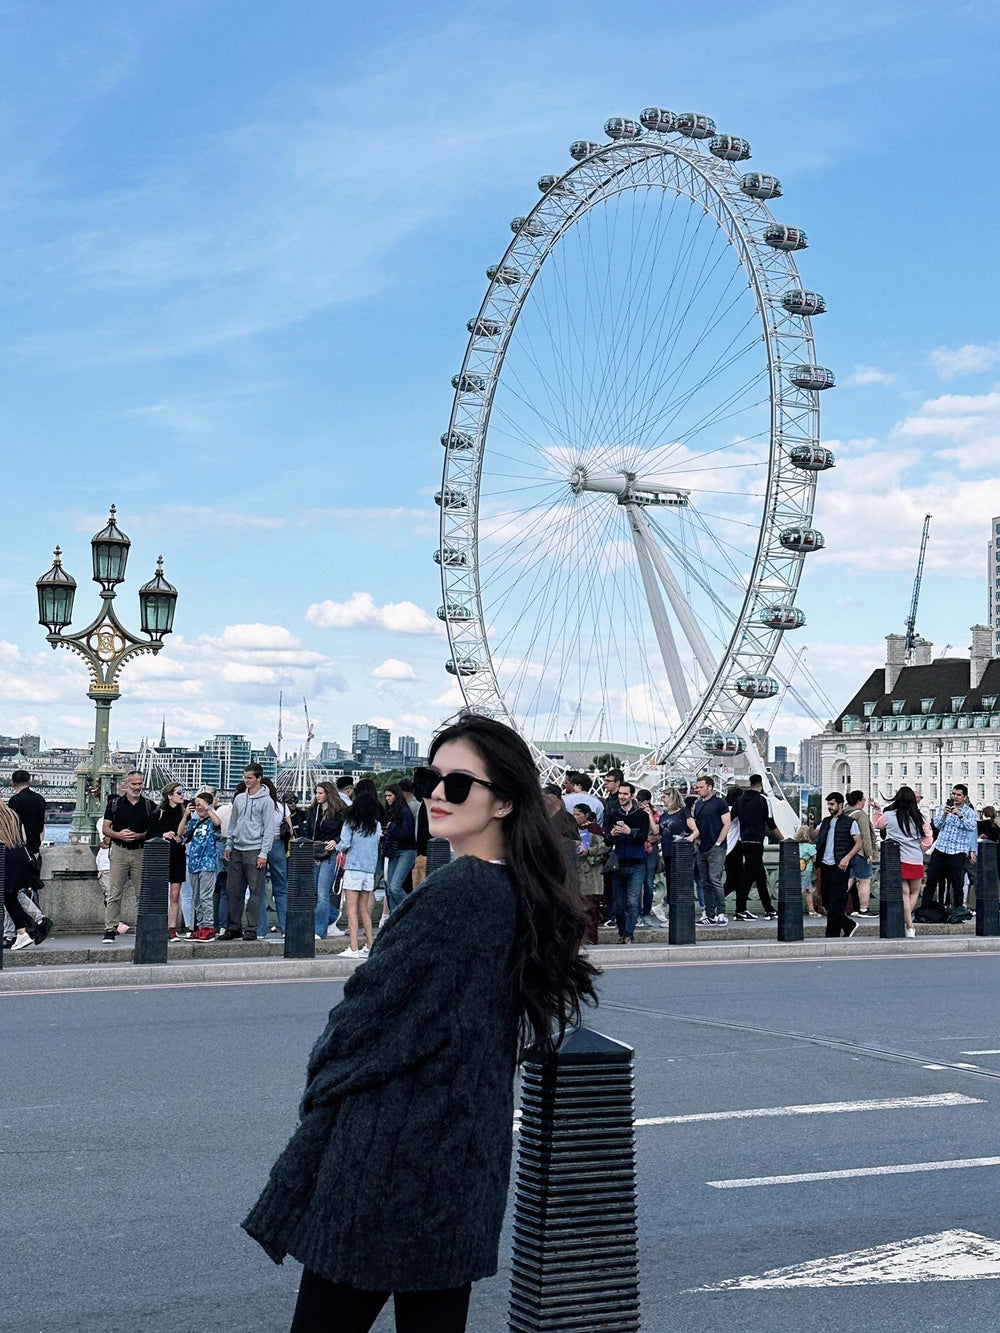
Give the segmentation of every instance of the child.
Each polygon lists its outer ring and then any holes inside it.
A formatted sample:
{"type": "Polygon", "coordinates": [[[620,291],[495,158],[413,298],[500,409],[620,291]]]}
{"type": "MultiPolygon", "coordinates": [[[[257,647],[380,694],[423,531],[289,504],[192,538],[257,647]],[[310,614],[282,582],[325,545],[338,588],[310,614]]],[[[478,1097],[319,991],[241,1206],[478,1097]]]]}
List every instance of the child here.
{"type": "Polygon", "coordinates": [[[800,865],[802,891],[805,896],[808,917],[813,918],[819,915],[814,909],[813,893],[812,889],[816,850],[814,842],[814,831],[807,826],[802,826],[796,831],[795,839],[800,849],[800,865]]]}
{"type": "Polygon", "coordinates": [[[192,887],[194,929],[190,938],[195,942],[210,942],[216,939],[214,911],[214,894],[217,872],[217,843],[221,822],[220,817],[214,808],[214,798],[211,792],[202,791],[195,797],[194,810],[186,822],[185,835],[188,844],[187,869],[192,887]]]}

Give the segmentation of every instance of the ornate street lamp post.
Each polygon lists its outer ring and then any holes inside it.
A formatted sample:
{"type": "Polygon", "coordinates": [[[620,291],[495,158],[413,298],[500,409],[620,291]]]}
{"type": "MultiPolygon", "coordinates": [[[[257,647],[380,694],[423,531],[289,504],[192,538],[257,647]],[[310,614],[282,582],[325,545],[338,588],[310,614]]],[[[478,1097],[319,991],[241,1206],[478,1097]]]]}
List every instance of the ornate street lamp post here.
{"type": "Polygon", "coordinates": [[[40,624],[48,628],[47,641],[53,648],[64,647],[84,658],[91,674],[88,695],[96,705],[95,740],[90,764],[81,764],[77,770],[77,797],[70,834],[72,842],[93,842],[96,821],[110,796],[115,773],[109,762],[108,736],[111,704],[119,697],[118,678],[125,661],[144,653],[156,654],[163,646],[162,640],[172,629],[177,590],[164,578],[161,556],[155,574],[139,591],[141,629],[150,642],[139,639],[125,629],[114,612],[115,587],[124,581],[130,541],[117,525],[115,505],[111,506],[108,524],[91,539],[93,579],[101,585],[102,608],[93,622],[74,636],[62,632],[71,624],[77,583],[62,567],[60,547],[55,547],[53,567],[36,582],[40,624]]]}

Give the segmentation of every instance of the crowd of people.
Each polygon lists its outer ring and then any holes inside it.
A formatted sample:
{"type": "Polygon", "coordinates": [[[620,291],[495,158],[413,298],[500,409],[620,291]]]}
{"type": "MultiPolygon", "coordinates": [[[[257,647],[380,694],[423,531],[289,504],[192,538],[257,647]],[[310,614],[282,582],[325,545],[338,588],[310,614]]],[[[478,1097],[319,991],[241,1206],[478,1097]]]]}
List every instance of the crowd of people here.
{"type": "MultiPolygon", "coordinates": [[[[142,773],[130,772],[104,810],[96,866],[104,897],[104,944],[112,944],[131,927],[122,920],[122,900],[130,883],[138,899],[144,842],[160,837],[169,843],[168,935],[171,942],[251,941],[285,934],[289,846],[295,838],[312,843],[316,896],[315,939],[347,938],[346,957],[367,957],[376,931],[425,877],[429,817],[409,778],[378,792],[372,779],[337,778],[317,781],[311,805],[301,809],[295,794],[280,795],[258,764],[250,764],[230,802],[205,789],[190,796],[179,782],[166,785],[158,802],[144,795],[142,773]]],[[[596,944],[600,927],[616,929],[620,943],[632,943],[637,926],[659,930],[667,925],[673,852],[680,841],[693,844],[700,927],[728,925],[726,898],[735,897],[735,922],[757,921],[749,900],[755,891],[765,919],[777,918],[763,858],[766,842],[782,840],[759,774],[719,795],[712,776],[699,777],[691,794],[669,787],[654,802],[651,791],[628,782],[620,769],[598,778],[575,771],[543,790],[544,806],[576,869],[585,908],[587,941],[596,944]]],[[[965,920],[979,841],[1000,842],[1000,822],[992,806],[976,815],[960,782],[930,819],[921,812],[919,794],[903,785],[884,809],[859,790],[827,795],[825,819],[796,831],[805,913],[826,919],[826,935],[850,937],[861,919],[879,915],[871,905],[872,882],[882,840],[900,846],[905,933],[913,939],[916,921],[965,920]]],[[[10,802],[0,802],[0,835],[5,861],[5,947],[20,949],[47,939],[54,926],[39,905],[41,843],[44,833],[45,801],[30,788],[30,774],[14,772],[10,802]]]]}

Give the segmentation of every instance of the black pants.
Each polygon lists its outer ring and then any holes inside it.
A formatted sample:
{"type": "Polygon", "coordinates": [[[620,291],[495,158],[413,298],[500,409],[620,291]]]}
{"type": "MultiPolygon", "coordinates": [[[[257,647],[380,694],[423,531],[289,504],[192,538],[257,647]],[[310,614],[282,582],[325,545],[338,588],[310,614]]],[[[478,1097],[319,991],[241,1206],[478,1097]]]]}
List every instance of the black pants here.
{"type": "Polygon", "coordinates": [[[767,913],[774,912],[773,903],[768,889],[767,876],[763,861],[763,845],[758,843],[741,843],[743,860],[741,876],[737,893],[737,912],[746,912],[751,887],[756,886],[763,910],[767,913]]]}
{"type": "Polygon", "coordinates": [[[825,933],[827,937],[837,937],[853,933],[852,928],[854,924],[846,914],[846,906],[849,872],[838,867],[824,864],[820,869],[822,898],[826,914],[826,928],[825,933]]]}
{"type": "Polygon", "coordinates": [[[294,1317],[290,1333],[368,1333],[389,1297],[393,1296],[396,1333],[465,1333],[472,1284],[449,1290],[410,1292],[371,1292],[332,1282],[304,1269],[294,1317]]]}
{"type": "MultiPolygon", "coordinates": [[[[939,858],[938,863],[934,868],[940,882],[947,881],[951,891],[951,906],[955,908],[964,906],[964,885],[968,854],[964,852],[949,854],[941,852],[935,849],[931,859],[939,858]]],[[[930,878],[930,867],[927,877],[930,878]]]]}

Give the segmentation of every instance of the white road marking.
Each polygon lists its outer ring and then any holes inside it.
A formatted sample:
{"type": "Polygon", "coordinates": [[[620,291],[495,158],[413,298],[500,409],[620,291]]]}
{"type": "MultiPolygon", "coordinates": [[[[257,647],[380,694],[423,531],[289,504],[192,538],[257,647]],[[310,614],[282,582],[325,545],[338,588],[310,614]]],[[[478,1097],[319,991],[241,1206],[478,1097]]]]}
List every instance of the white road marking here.
{"type": "Polygon", "coordinates": [[[826,1114],[917,1108],[935,1108],[977,1104],[984,1104],[984,1100],[955,1093],[944,1093],[922,1096],[792,1105],[728,1111],[718,1111],[684,1115],[635,1119],[636,1126],[669,1125],[714,1121],[826,1114]]]}
{"type": "Polygon", "coordinates": [[[979,1068],[979,1066],[973,1063],[967,1062],[953,1062],[951,1066],[953,1068],[968,1069],[972,1069],[974,1070],[979,1068]]]}
{"type": "Polygon", "coordinates": [[[984,1050],[968,1050],[959,1052],[964,1055],[977,1056],[993,1056],[1000,1055],[1000,1049],[988,1049],[984,1050]]]}
{"type": "Polygon", "coordinates": [[[719,1189],[727,1189],[817,1182],[852,1178],[1000,1166],[1000,1157],[984,1157],[882,1166],[871,1166],[840,1170],[713,1181],[706,1182],[709,1186],[719,1189]]]}
{"type": "Polygon", "coordinates": [[[694,1289],[701,1292],[785,1288],[843,1286],[969,1280],[995,1280],[1000,1278],[1000,1242],[965,1230],[949,1230],[941,1233],[896,1242],[864,1250],[845,1253],[792,1266],[770,1270],[758,1276],[749,1275],[694,1289]]]}

